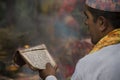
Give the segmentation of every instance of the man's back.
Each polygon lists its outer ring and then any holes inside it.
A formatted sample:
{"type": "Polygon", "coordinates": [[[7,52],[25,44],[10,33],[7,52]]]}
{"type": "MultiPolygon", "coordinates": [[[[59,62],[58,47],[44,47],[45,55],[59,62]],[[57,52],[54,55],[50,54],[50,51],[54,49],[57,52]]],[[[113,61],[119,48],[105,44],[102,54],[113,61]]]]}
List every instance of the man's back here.
{"type": "Polygon", "coordinates": [[[92,54],[90,54],[84,57],[83,59],[79,60],[78,64],[77,64],[75,72],[72,77],[71,80],[120,80],[120,60],[119,62],[120,56],[120,44],[115,44],[117,45],[113,45],[105,47],[98,51],[92,54]]]}

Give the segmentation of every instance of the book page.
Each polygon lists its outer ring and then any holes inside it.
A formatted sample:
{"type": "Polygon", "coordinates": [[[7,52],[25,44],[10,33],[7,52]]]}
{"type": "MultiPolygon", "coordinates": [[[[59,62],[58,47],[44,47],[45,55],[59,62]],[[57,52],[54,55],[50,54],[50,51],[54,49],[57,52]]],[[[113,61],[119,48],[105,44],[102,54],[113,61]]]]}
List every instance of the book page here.
{"type": "Polygon", "coordinates": [[[32,48],[31,50],[29,49],[22,51],[24,50],[20,51],[23,53],[20,53],[29,64],[33,66],[32,67],[36,68],[37,69],[45,69],[46,67],[47,62],[48,63],[52,63],[51,64],[53,67],[57,64],[55,62],[47,50],[48,49],[46,49],[32,48]]]}

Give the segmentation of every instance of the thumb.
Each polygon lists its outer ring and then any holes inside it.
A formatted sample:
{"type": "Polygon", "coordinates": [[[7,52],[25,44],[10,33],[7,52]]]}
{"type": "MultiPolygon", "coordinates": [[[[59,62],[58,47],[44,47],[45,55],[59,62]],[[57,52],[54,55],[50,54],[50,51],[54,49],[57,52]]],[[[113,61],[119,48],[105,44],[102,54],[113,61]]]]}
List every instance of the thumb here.
{"type": "Polygon", "coordinates": [[[49,63],[47,63],[46,66],[46,68],[52,67],[53,66],[49,63]]]}
{"type": "Polygon", "coordinates": [[[51,68],[52,68],[56,71],[58,67],[56,64],[54,67],[49,63],[46,64],[46,69],[51,68]]]}

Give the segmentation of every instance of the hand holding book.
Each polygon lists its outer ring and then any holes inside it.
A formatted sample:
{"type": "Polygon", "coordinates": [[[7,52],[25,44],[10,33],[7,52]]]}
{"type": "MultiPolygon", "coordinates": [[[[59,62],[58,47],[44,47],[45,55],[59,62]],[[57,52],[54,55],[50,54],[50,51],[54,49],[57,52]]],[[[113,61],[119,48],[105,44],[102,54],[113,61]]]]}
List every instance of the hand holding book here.
{"type": "Polygon", "coordinates": [[[24,49],[18,50],[16,54],[15,55],[15,60],[14,58],[15,63],[16,63],[21,66],[22,65],[25,63],[26,63],[31,67],[34,69],[40,69],[38,70],[45,69],[46,68],[46,64],[49,63],[54,67],[55,65],[56,67],[56,64],[54,60],[48,51],[45,45],[43,44],[41,45],[36,46],[26,49],[24,49]]]}

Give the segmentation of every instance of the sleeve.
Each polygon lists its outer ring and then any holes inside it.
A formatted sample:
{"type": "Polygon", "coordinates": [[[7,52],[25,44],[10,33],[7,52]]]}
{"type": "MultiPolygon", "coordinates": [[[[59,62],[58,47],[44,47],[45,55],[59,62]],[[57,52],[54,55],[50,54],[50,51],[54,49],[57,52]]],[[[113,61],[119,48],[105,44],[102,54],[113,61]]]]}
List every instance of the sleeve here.
{"type": "Polygon", "coordinates": [[[45,80],[57,80],[57,78],[55,76],[51,75],[49,76],[47,76],[45,80]]]}
{"type": "Polygon", "coordinates": [[[83,80],[83,78],[82,78],[84,66],[82,64],[80,59],[76,65],[75,71],[74,72],[70,80],[83,80]]]}

